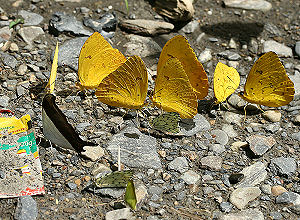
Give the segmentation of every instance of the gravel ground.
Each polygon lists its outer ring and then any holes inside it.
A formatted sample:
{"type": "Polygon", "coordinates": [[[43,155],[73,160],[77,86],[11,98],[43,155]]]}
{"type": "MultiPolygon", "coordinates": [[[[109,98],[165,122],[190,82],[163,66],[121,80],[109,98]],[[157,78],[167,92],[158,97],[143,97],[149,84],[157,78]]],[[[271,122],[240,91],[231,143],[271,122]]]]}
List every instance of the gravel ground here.
{"type": "MultiPolygon", "coordinates": [[[[145,37],[145,32],[130,34],[122,24],[129,18],[171,22],[156,13],[151,5],[153,1],[129,1],[129,17],[122,0],[106,1],[52,1],[48,0],[16,1],[1,1],[0,41],[3,52],[0,52],[0,104],[2,108],[9,108],[19,117],[27,113],[31,115],[39,145],[46,195],[0,200],[0,219],[145,219],[149,220],[160,219],[299,219],[300,209],[299,161],[300,121],[300,58],[299,0],[269,0],[273,7],[267,11],[225,7],[223,1],[193,1],[195,13],[191,22],[173,22],[175,29],[170,33],[168,22],[161,29],[163,34],[145,37]],[[180,135],[168,135],[151,130],[147,125],[147,120],[134,111],[126,113],[125,109],[111,107],[99,102],[93,92],[86,95],[79,93],[75,84],[78,80],[77,73],[77,59],[82,44],[94,30],[83,25],[91,22],[88,18],[106,24],[99,30],[117,48],[125,55],[138,55],[142,57],[152,75],[156,74],[156,67],[161,49],[168,39],[178,34],[186,36],[206,70],[210,84],[209,95],[199,103],[199,113],[193,120],[185,121],[183,126],[189,126],[189,131],[185,131],[180,135]],[[273,109],[263,107],[263,114],[254,106],[248,111],[245,123],[243,108],[245,104],[236,94],[241,91],[255,59],[268,50],[276,51],[295,85],[295,99],[289,105],[273,109]],[[82,156],[72,151],[68,152],[52,147],[43,137],[42,128],[41,103],[45,86],[51,71],[51,57],[57,40],[60,45],[58,76],[55,86],[56,102],[83,139],[99,144],[95,155],[82,156]],[[84,190],[96,173],[117,169],[116,145],[120,145],[124,150],[121,157],[123,167],[134,171],[134,181],[140,197],[136,212],[128,209],[123,202],[124,190],[117,189],[84,190]],[[212,81],[215,65],[221,60],[237,69],[241,77],[241,84],[236,93],[229,98],[227,109],[220,105],[208,112],[209,100],[213,98],[212,81]],[[29,17],[23,25],[17,25],[12,31],[8,30],[8,22],[19,14],[29,17]],[[121,23],[114,31],[114,22],[121,23]],[[135,134],[140,138],[136,139],[127,134],[135,134]],[[10,36],[11,46],[5,44],[10,36]],[[140,129],[134,128],[140,122],[140,129]]],[[[158,115],[161,111],[149,107],[148,115],[158,115]]],[[[155,83],[150,79],[150,89],[155,83]]]]}

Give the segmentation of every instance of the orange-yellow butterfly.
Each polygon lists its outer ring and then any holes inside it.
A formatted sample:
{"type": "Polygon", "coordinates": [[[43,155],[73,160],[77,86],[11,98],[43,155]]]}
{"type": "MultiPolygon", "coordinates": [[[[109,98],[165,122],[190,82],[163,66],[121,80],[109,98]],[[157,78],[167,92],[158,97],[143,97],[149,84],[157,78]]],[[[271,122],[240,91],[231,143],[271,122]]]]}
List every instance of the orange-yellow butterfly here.
{"type": "MultiPolygon", "coordinates": [[[[160,62],[158,67],[154,90],[153,94],[150,98],[154,105],[168,112],[178,112],[182,118],[193,118],[197,111],[197,97],[191,84],[188,76],[181,61],[177,58],[166,53],[159,58],[166,61],[164,62],[160,62]]],[[[147,93],[148,83],[148,76],[145,64],[143,62],[139,56],[132,56],[115,71],[110,74],[102,81],[97,89],[96,94],[100,101],[109,105],[119,107],[123,107],[131,109],[140,109],[146,105],[145,101],[147,93]]]]}
{"type": "Polygon", "coordinates": [[[293,99],[295,91],[293,82],[289,79],[283,66],[279,58],[275,52],[268,52],[263,55],[256,61],[251,69],[246,81],[244,88],[244,92],[241,92],[239,95],[248,102],[271,107],[277,107],[289,104],[293,99]]]}
{"type": "Polygon", "coordinates": [[[227,98],[229,96],[237,89],[240,83],[240,78],[239,74],[236,69],[232,67],[228,67],[228,66],[220,62],[216,66],[214,74],[214,91],[215,97],[217,101],[215,102],[219,103],[224,102],[227,98]]]}
{"type": "Polygon", "coordinates": [[[107,75],[115,70],[122,64],[126,61],[126,57],[117,49],[112,48],[112,47],[104,38],[99,32],[95,32],[87,39],[82,48],[80,53],[78,65],[78,74],[80,82],[81,89],[85,88],[86,89],[95,89],[107,75]]]}

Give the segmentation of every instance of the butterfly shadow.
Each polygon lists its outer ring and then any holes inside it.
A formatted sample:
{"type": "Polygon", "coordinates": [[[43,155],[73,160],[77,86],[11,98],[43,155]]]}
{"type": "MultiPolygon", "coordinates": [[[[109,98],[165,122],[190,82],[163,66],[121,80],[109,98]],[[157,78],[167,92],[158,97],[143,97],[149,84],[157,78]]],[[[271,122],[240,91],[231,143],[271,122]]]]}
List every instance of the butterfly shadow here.
{"type": "Polygon", "coordinates": [[[200,30],[209,35],[227,40],[229,41],[232,37],[233,38],[241,42],[244,41],[248,43],[250,42],[251,38],[255,38],[260,35],[264,28],[264,24],[256,22],[223,22],[219,23],[210,25],[205,25],[200,27],[200,30]]]}

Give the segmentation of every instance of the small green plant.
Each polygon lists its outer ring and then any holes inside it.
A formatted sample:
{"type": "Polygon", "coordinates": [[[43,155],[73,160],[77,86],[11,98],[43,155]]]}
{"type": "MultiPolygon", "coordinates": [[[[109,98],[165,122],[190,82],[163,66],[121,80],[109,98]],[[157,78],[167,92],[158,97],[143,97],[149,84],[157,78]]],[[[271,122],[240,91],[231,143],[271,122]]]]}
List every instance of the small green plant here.
{"type": "Polygon", "coordinates": [[[124,0],[127,12],[127,16],[129,14],[129,10],[128,1],[126,0],[124,0]]]}
{"type": "Polygon", "coordinates": [[[16,18],[16,19],[10,22],[9,24],[9,28],[12,28],[18,24],[24,24],[24,18],[16,18]]]}

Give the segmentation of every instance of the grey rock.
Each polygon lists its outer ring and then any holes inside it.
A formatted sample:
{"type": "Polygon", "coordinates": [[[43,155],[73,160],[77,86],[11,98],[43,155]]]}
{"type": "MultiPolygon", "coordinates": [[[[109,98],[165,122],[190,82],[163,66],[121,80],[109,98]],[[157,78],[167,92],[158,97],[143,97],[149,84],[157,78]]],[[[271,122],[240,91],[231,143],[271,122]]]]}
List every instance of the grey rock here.
{"type": "Polygon", "coordinates": [[[61,12],[57,12],[53,14],[49,22],[49,31],[52,32],[57,35],[61,33],[67,33],[71,34],[75,36],[89,36],[93,33],[88,30],[84,28],[82,22],[76,20],[75,16],[69,15],[61,12]]]}
{"type": "Polygon", "coordinates": [[[77,130],[80,132],[84,131],[86,128],[87,127],[91,125],[89,122],[81,122],[83,123],[79,123],[76,127],[76,131],[77,130]]]}
{"type": "Polygon", "coordinates": [[[174,29],[174,25],[170,23],[162,21],[150,20],[141,19],[138,19],[134,20],[124,20],[119,23],[120,28],[127,31],[131,33],[143,35],[148,36],[153,36],[159,34],[164,34],[169,33],[174,29]]]}
{"type": "Polygon", "coordinates": [[[295,159],[290,157],[284,158],[286,157],[279,157],[271,159],[270,167],[274,173],[281,175],[290,175],[294,173],[296,171],[297,167],[295,159]]]}
{"type": "Polygon", "coordinates": [[[235,61],[240,60],[241,58],[241,56],[237,53],[227,50],[219,53],[218,52],[218,56],[220,56],[228,60],[235,61]]]}
{"type": "Polygon", "coordinates": [[[107,149],[112,156],[115,161],[118,157],[118,149],[120,146],[121,154],[121,160],[125,165],[129,167],[148,168],[158,169],[162,167],[156,148],[157,148],[157,144],[156,139],[150,136],[142,134],[138,129],[132,127],[128,127],[119,133],[113,136],[111,141],[107,145],[107,149]]]}
{"type": "Polygon", "coordinates": [[[274,133],[280,130],[281,128],[280,124],[278,121],[277,123],[273,123],[266,126],[265,129],[265,130],[269,132],[274,133]]]}
{"type": "Polygon", "coordinates": [[[18,13],[18,15],[22,16],[24,19],[24,26],[35,26],[40,24],[43,20],[44,19],[43,16],[40,15],[35,13],[23,10],[20,10],[18,13]]]}
{"type": "Polygon", "coordinates": [[[290,206],[289,209],[294,213],[298,215],[300,215],[300,205],[296,205],[294,206],[290,206]]]}
{"type": "Polygon", "coordinates": [[[263,43],[263,52],[265,53],[271,51],[275,52],[279,57],[292,57],[293,55],[292,49],[291,48],[277,42],[273,40],[268,40],[263,43]]]}
{"type": "Polygon", "coordinates": [[[60,173],[53,173],[52,176],[52,178],[57,178],[61,177],[62,174],[60,173]]]}
{"type": "Polygon", "coordinates": [[[45,34],[42,28],[41,27],[31,26],[27,26],[20,28],[18,31],[19,34],[22,38],[28,45],[32,45],[35,38],[36,38],[41,35],[43,35],[45,34]]]}
{"type": "Polygon", "coordinates": [[[228,99],[228,103],[234,107],[234,108],[238,109],[243,110],[245,105],[248,103],[240,97],[240,96],[236,94],[232,94],[228,99]]]}
{"type": "Polygon", "coordinates": [[[251,136],[246,138],[246,139],[250,146],[251,151],[256,155],[260,156],[262,155],[274,146],[276,143],[275,139],[271,136],[268,137],[260,135],[251,135],[251,136]]]}
{"type": "Polygon", "coordinates": [[[155,186],[150,186],[148,190],[148,192],[150,195],[154,195],[155,194],[160,196],[163,192],[163,189],[161,187],[155,186]]]}
{"type": "Polygon", "coordinates": [[[201,158],[200,162],[203,167],[205,167],[209,168],[213,170],[220,170],[222,167],[222,158],[218,156],[207,156],[202,158],[201,158]]]}
{"type": "Polygon", "coordinates": [[[176,199],[176,200],[180,201],[185,199],[186,195],[186,192],[185,191],[181,191],[177,194],[176,199]]]}
{"type": "Polygon", "coordinates": [[[236,185],[237,188],[244,187],[256,186],[257,185],[265,180],[268,174],[265,166],[262,162],[257,162],[252,165],[244,168],[240,173],[244,174],[244,177],[241,182],[236,185]]]}
{"type": "Polygon", "coordinates": [[[297,41],[295,45],[295,51],[299,58],[300,56],[300,41],[297,41]]]}
{"type": "Polygon", "coordinates": [[[272,8],[272,4],[264,0],[224,0],[224,3],[226,7],[239,8],[249,10],[254,10],[265,11],[263,12],[268,11],[272,8]]]}
{"type": "Polygon", "coordinates": [[[74,183],[70,182],[67,183],[68,187],[72,190],[75,190],[77,187],[78,186],[74,183]]]}
{"type": "Polygon", "coordinates": [[[296,132],[298,133],[293,133],[291,136],[292,138],[300,142],[300,132],[296,132]]]}
{"type": "Polygon", "coordinates": [[[136,35],[128,35],[127,37],[129,38],[127,43],[122,46],[126,48],[126,50],[125,54],[128,56],[138,55],[139,56],[142,58],[149,56],[153,56],[153,54],[158,54],[161,52],[161,48],[153,39],[149,37],[145,37],[136,35]]]}
{"type": "Polygon", "coordinates": [[[81,13],[86,13],[90,12],[90,9],[86,7],[81,7],[80,10],[81,13]]]}
{"type": "Polygon", "coordinates": [[[283,218],[283,217],[281,213],[276,211],[272,211],[274,212],[270,212],[269,215],[271,218],[271,219],[276,220],[284,219],[283,218]]]}
{"type": "Polygon", "coordinates": [[[221,145],[225,145],[227,144],[229,139],[226,133],[226,132],[223,131],[218,129],[214,129],[216,130],[212,130],[211,133],[212,137],[214,138],[215,142],[221,144],[221,145]]]}
{"type": "Polygon", "coordinates": [[[258,44],[256,40],[257,39],[251,38],[249,44],[249,48],[248,46],[249,51],[253,53],[253,54],[257,54],[258,50],[258,44]]]}
{"type": "Polygon", "coordinates": [[[188,170],[188,162],[186,158],[184,157],[178,157],[173,160],[173,161],[168,164],[168,168],[169,170],[173,170],[177,171],[181,173],[183,173],[188,170]]]}
{"type": "Polygon", "coordinates": [[[198,57],[199,62],[201,63],[205,63],[211,60],[212,58],[212,54],[211,49],[205,48],[205,50],[201,52],[199,56],[198,57]]]}
{"type": "Polygon", "coordinates": [[[218,42],[219,40],[218,39],[213,37],[209,37],[208,40],[211,42],[218,42]]]}
{"type": "Polygon", "coordinates": [[[259,220],[264,220],[264,214],[258,209],[247,209],[239,212],[227,214],[220,217],[220,220],[248,220],[252,219],[259,220]]]}
{"type": "Polygon", "coordinates": [[[199,22],[198,20],[194,20],[190,22],[181,29],[184,33],[188,34],[192,33],[197,29],[199,28],[199,22]]]}
{"type": "Polygon", "coordinates": [[[4,64],[4,65],[8,66],[13,69],[15,68],[18,63],[18,62],[15,57],[12,56],[6,53],[2,52],[0,52],[1,58],[4,64]]]}
{"type": "Polygon", "coordinates": [[[185,185],[184,182],[180,182],[178,183],[173,186],[174,190],[178,191],[179,190],[183,189],[185,185]]]}
{"type": "Polygon", "coordinates": [[[33,220],[37,219],[38,211],[37,204],[35,200],[30,196],[21,196],[18,201],[15,214],[15,219],[20,220],[33,220]]]}
{"type": "Polygon", "coordinates": [[[130,209],[131,208],[122,208],[124,209],[119,209],[107,212],[105,216],[105,220],[118,220],[125,219],[129,220],[134,219],[133,215],[130,209]]]}
{"type": "Polygon", "coordinates": [[[83,21],[85,26],[92,28],[93,30],[98,32],[102,34],[102,35],[106,35],[102,33],[104,31],[105,33],[115,31],[117,23],[117,19],[115,15],[112,13],[108,12],[101,16],[100,19],[96,20],[92,20],[91,18],[84,18],[84,20],[83,21]]]}
{"type": "Polygon", "coordinates": [[[125,189],[123,188],[102,188],[93,190],[96,194],[100,194],[102,196],[106,197],[119,198],[124,195],[125,191],[125,189]]]}
{"type": "Polygon", "coordinates": [[[239,209],[243,209],[249,202],[255,200],[261,193],[260,189],[257,187],[242,187],[244,188],[239,188],[234,190],[230,195],[230,202],[234,205],[239,209]]]}
{"type": "Polygon", "coordinates": [[[220,204],[220,208],[222,212],[230,212],[231,211],[233,207],[231,203],[227,202],[221,202],[220,204]]]}
{"type": "MultiPolygon", "coordinates": [[[[289,75],[290,78],[294,84],[295,91],[294,100],[299,100],[300,98],[300,71],[295,71],[295,74],[293,75],[289,75]]],[[[296,108],[300,106],[295,106],[296,108]]]]}
{"type": "Polygon", "coordinates": [[[216,154],[220,154],[224,152],[226,150],[224,145],[220,144],[211,144],[213,145],[209,146],[209,150],[215,153],[216,154]]]}
{"type": "Polygon", "coordinates": [[[264,25],[264,29],[267,31],[271,34],[275,36],[280,36],[282,35],[281,31],[277,28],[277,26],[271,23],[268,23],[264,25]]]}
{"type": "Polygon", "coordinates": [[[296,206],[300,205],[300,195],[296,193],[289,191],[288,192],[284,192],[278,196],[277,195],[275,202],[278,204],[282,204],[280,203],[287,204],[294,204],[292,205],[296,206]]]}
{"type": "Polygon", "coordinates": [[[3,39],[8,41],[10,38],[13,31],[13,29],[11,29],[7,26],[0,29],[0,39],[4,40],[3,39]]]}
{"type": "Polygon", "coordinates": [[[87,37],[79,37],[81,38],[76,38],[65,42],[61,45],[59,49],[58,64],[60,66],[64,66],[64,65],[68,66],[74,70],[77,71],[78,69],[78,59],[80,52],[81,49],[84,43],[87,39],[87,37]]]}
{"type": "Polygon", "coordinates": [[[186,184],[193,184],[197,183],[200,178],[200,175],[195,172],[191,170],[190,170],[186,172],[180,177],[186,184]]]}
{"type": "Polygon", "coordinates": [[[262,184],[260,188],[262,192],[268,195],[271,195],[272,194],[271,187],[270,185],[266,184],[263,185],[262,184]]]}
{"type": "Polygon", "coordinates": [[[2,95],[4,96],[0,96],[0,106],[6,108],[9,104],[10,98],[8,96],[2,95]]]}
{"type": "Polygon", "coordinates": [[[179,134],[181,135],[188,136],[192,136],[199,132],[209,130],[211,126],[210,124],[205,117],[199,114],[196,114],[193,119],[182,119],[180,123],[179,122],[180,130],[179,134]]]}
{"type": "Polygon", "coordinates": [[[223,124],[222,127],[222,129],[227,135],[228,136],[231,138],[237,137],[238,135],[238,134],[234,129],[233,125],[227,124],[223,124]]]}

